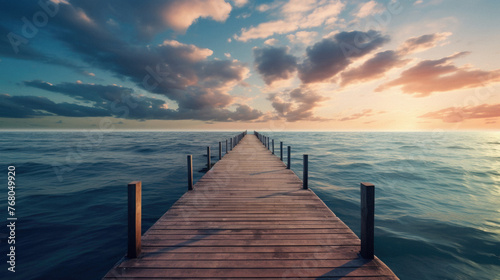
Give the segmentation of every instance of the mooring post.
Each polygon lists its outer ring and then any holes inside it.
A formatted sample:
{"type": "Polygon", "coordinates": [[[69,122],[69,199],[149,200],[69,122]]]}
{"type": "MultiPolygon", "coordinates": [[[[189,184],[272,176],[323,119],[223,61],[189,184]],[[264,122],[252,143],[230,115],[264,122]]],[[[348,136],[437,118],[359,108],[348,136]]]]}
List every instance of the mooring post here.
{"type": "Polygon", "coordinates": [[[187,158],[188,176],[188,191],[191,190],[193,190],[193,170],[192,159],[192,155],[188,155],[187,158]]]}
{"type": "Polygon", "coordinates": [[[280,141],[280,160],[283,161],[283,143],[284,142],[280,141]]]}
{"type": "Polygon", "coordinates": [[[274,145],[274,139],[272,139],[272,154],[274,155],[275,154],[274,145]]]}
{"type": "Polygon", "coordinates": [[[210,170],[211,168],[211,159],[210,152],[210,148],[211,147],[207,146],[207,170],[210,170]]]}
{"type": "Polygon", "coordinates": [[[222,156],[222,142],[219,142],[219,160],[221,160],[222,156]]]}
{"type": "Polygon", "coordinates": [[[360,183],[361,193],[361,249],[360,253],[363,258],[368,259],[374,259],[374,214],[375,192],[375,187],[373,184],[365,182],[360,183]]]}
{"type": "Polygon", "coordinates": [[[226,142],[225,154],[229,153],[228,152],[228,141],[227,138],[225,142],[226,142]]]}
{"type": "Polygon", "coordinates": [[[308,156],[309,155],[305,154],[303,156],[303,189],[308,189],[308,156]]]}
{"type": "Polygon", "coordinates": [[[137,258],[141,251],[141,217],[142,213],[141,192],[142,190],[141,181],[134,181],[128,184],[128,251],[127,256],[130,258],[137,258]]]}
{"type": "Polygon", "coordinates": [[[267,148],[270,149],[270,139],[268,136],[267,143],[267,148]]]}
{"type": "Polygon", "coordinates": [[[230,138],[230,151],[232,151],[233,147],[233,140],[234,139],[230,138]]]}
{"type": "Polygon", "coordinates": [[[290,169],[291,167],[291,146],[288,146],[287,149],[287,169],[290,169]]]}

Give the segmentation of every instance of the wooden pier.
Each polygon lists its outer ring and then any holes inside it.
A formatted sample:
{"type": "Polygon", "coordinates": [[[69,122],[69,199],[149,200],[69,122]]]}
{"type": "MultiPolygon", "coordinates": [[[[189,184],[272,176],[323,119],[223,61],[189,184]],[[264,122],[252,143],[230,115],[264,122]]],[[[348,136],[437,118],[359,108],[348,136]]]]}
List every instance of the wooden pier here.
{"type": "Polygon", "coordinates": [[[360,239],[309,189],[303,183],[280,159],[283,149],[277,157],[269,147],[268,137],[264,146],[258,136],[251,134],[231,139],[231,144],[240,143],[227,153],[186,193],[141,237],[136,259],[125,257],[105,275],[104,279],[292,279],[398,279],[388,267],[377,258],[362,258],[360,254],[360,239]]]}

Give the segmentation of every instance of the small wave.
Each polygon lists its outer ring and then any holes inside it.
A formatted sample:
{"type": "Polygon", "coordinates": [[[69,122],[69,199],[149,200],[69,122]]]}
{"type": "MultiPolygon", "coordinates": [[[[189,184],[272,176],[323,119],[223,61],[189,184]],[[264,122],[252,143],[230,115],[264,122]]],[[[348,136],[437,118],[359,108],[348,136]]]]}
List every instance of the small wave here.
{"type": "Polygon", "coordinates": [[[19,174],[37,174],[41,172],[45,172],[50,171],[51,173],[53,169],[52,165],[34,162],[25,162],[27,163],[23,163],[15,165],[16,167],[16,173],[19,174]]]}
{"type": "Polygon", "coordinates": [[[140,148],[142,149],[137,149],[136,152],[141,153],[152,153],[158,150],[150,148],[140,148]]]}
{"type": "Polygon", "coordinates": [[[450,149],[466,150],[472,150],[472,148],[463,146],[452,145],[454,146],[449,146],[445,148],[450,149]]]}
{"type": "Polygon", "coordinates": [[[421,148],[421,147],[414,145],[402,145],[404,146],[400,146],[399,149],[417,149],[421,148]]]}
{"type": "Polygon", "coordinates": [[[373,166],[372,164],[364,163],[347,163],[345,164],[334,164],[333,166],[338,168],[341,169],[350,169],[367,168],[372,168],[373,166]]]}

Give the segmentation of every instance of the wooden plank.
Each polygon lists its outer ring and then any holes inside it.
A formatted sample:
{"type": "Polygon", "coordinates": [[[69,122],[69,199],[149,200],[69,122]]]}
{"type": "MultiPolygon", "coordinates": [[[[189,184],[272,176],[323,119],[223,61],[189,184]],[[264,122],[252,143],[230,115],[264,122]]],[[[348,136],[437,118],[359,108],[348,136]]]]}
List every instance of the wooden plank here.
{"type": "Polygon", "coordinates": [[[365,279],[398,279],[387,266],[377,258],[367,260],[359,257],[360,239],[309,189],[303,189],[303,183],[281,160],[270,151],[253,135],[230,139],[236,146],[220,160],[194,185],[193,189],[182,196],[142,237],[142,253],[135,259],[125,258],[107,273],[104,279],[242,279],[365,279]]]}
{"type": "Polygon", "coordinates": [[[298,278],[306,276],[312,276],[318,278],[353,276],[393,276],[392,272],[379,266],[363,266],[359,267],[315,268],[303,267],[305,268],[258,268],[252,269],[248,268],[208,269],[160,268],[127,268],[117,267],[108,273],[108,277],[125,277],[130,278],[145,277],[156,278],[168,276],[173,277],[200,278],[198,277],[244,278],[249,277],[272,278],[298,278]]]}
{"type": "Polygon", "coordinates": [[[371,262],[360,258],[353,260],[349,259],[339,260],[321,260],[317,259],[297,260],[231,260],[195,260],[188,262],[181,260],[151,260],[145,263],[139,263],[133,260],[127,260],[121,263],[118,267],[137,268],[156,268],[160,269],[165,268],[203,269],[212,268],[229,268],[233,269],[238,268],[296,268],[300,267],[317,268],[352,267],[351,268],[374,266],[378,266],[377,262],[371,262]]]}

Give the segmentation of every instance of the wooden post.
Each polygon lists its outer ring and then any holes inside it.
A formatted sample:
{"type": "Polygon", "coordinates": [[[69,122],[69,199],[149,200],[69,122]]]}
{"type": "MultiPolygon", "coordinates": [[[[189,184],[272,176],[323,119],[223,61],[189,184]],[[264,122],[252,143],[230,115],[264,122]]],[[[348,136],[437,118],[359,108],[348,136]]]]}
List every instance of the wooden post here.
{"type": "Polygon", "coordinates": [[[303,156],[303,189],[308,189],[308,156],[309,155],[305,154],[303,156]]]}
{"type": "Polygon", "coordinates": [[[234,139],[230,138],[230,151],[232,151],[233,147],[233,140],[234,139]]]}
{"type": "Polygon", "coordinates": [[[288,146],[287,149],[287,155],[288,153],[287,162],[287,169],[290,169],[291,167],[291,146],[288,146]]]}
{"type": "Polygon", "coordinates": [[[192,159],[192,155],[188,155],[187,157],[188,175],[188,191],[191,190],[193,190],[193,170],[192,159]]]}
{"type": "Polygon", "coordinates": [[[222,142],[219,142],[219,160],[221,160],[222,156],[222,142]]]}
{"type": "Polygon", "coordinates": [[[282,162],[283,160],[283,143],[284,142],[280,141],[280,158],[282,162]]]}
{"type": "Polygon", "coordinates": [[[363,182],[360,184],[361,192],[361,249],[360,253],[362,258],[369,259],[374,259],[374,214],[375,186],[370,183],[363,182]]]}
{"type": "Polygon", "coordinates": [[[275,154],[274,145],[274,139],[272,139],[272,154],[274,155],[275,154]]]}
{"type": "Polygon", "coordinates": [[[267,148],[270,149],[270,139],[268,136],[267,141],[267,148]]]}
{"type": "Polygon", "coordinates": [[[225,154],[229,153],[228,152],[228,141],[226,138],[226,143],[225,154]]]}
{"type": "Polygon", "coordinates": [[[211,159],[210,152],[210,148],[211,147],[207,146],[207,170],[210,170],[211,168],[211,159]]]}
{"type": "Polygon", "coordinates": [[[141,217],[142,213],[141,192],[142,190],[141,181],[135,181],[128,184],[128,251],[127,256],[130,258],[137,258],[141,252],[141,217]]]}

